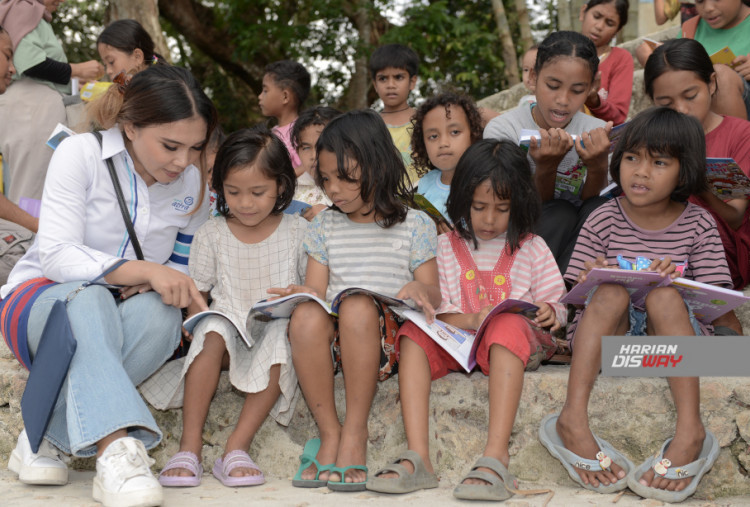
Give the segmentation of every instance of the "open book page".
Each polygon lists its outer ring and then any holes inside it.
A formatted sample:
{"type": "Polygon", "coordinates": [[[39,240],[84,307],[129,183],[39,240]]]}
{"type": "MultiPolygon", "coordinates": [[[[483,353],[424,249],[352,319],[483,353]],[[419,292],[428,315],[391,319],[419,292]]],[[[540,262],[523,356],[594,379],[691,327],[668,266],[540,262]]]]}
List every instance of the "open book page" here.
{"type": "Polygon", "coordinates": [[[712,192],[720,198],[725,200],[730,199],[745,199],[750,198],[750,178],[742,171],[737,163],[731,158],[706,158],[706,173],[712,192]]]}
{"type": "Polygon", "coordinates": [[[653,288],[663,286],[671,286],[678,290],[693,310],[695,315],[700,321],[708,324],[717,318],[749,300],[743,293],[683,278],[672,279],[668,276],[663,277],[656,272],[650,271],[635,271],[606,268],[595,268],[588,273],[585,281],[573,287],[561,301],[567,304],[584,305],[589,297],[601,283],[609,283],[623,286],[629,292],[633,306],[644,310],[646,297],[653,288]]]}
{"type": "Polygon", "coordinates": [[[203,318],[210,315],[221,316],[232,322],[238,333],[248,347],[252,347],[254,342],[248,335],[245,329],[237,324],[233,319],[223,312],[212,310],[208,310],[197,313],[184,321],[183,326],[188,332],[192,334],[195,327],[203,318]]]}
{"type": "Polygon", "coordinates": [[[298,293],[278,298],[263,300],[253,305],[251,309],[251,313],[260,313],[271,318],[290,318],[297,305],[303,302],[310,301],[316,301],[327,313],[331,314],[331,307],[328,303],[314,295],[309,293],[298,293]]]}
{"type": "Polygon", "coordinates": [[[433,323],[427,324],[425,317],[421,312],[410,310],[393,310],[398,314],[414,323],[427,334],[448,353],[469,373],[476,365],[476,349],[492,317],[500,313],[519,313],[533,319],[538,309],[536,305],[528,302],[514,299],[506,299],[494,307],[481,323],[476,333],[468,330],[461,329],[436,319],[433,323]]]}

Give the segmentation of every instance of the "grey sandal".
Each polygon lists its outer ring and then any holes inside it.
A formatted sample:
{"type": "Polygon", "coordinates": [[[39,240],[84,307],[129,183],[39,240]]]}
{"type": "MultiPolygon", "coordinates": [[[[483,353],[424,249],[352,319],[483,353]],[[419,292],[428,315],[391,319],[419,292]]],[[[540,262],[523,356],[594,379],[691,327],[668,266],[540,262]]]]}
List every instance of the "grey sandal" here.
{"type": "Polygon", "coordinates": [[[453,492],[454,496],[459,499],[469,500],[502,501],[509,499],[514,493],[518,485],[516,479],[499,460],[491,457],[481,457],[476,462],[469,473],[462,479],[462,483],[456,486],[453,492]],[[463,484],[463,481],[470,478],[483,480],[489,484],[463,484]],[[497,475],[487,472],[479,470],[477,468],[487,468],[494,471],[497,475]]]}
{"type": "Polygon", "coordinates": [[[373,491],[384,493],[397,494],[409,493],[424,489],[429,489],[438,487],[438,479],[436,474],[427,472],[422,459],[419,454],[414,451],[408,450],[402,453],[393,463],[377,471],[367,482],[367,489],[373,491]],[[408,461],[412,463],[414,467],[414,472],[410,474],[407,468],[400,464],[401,461],[408,461]],[[379,475],[390,472],[398,474],[398,478],[384,478],[379,475]]]}

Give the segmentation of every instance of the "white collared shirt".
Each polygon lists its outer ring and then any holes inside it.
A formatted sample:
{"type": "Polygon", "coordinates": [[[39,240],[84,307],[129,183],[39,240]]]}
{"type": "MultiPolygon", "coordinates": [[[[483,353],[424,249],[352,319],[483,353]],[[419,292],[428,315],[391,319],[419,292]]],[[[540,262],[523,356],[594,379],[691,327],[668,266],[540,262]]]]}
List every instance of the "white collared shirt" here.
{"type": "Polygon", "coordinates": [[[125,147],[121,132],[117,126],[102,132],[103,142],[102,149],[93,133],[70,136],[60,144],[52,157],[45,182],[41,210],[39,231],[33,245],[11,272],[7,284],[0,289],[0,297],[4,298],[13,288],[29,279],[42,276],[59,283],[94,280],[121,258],[136,259],[119,206],[111,178],[105,160],[111,157],[120,183],[127,208],[132,218],[136,235],[141,245],[145,260],[171,267],[188,274],[187,261],[193,234],[208,217],[208,191],[204,191],[204,199],[200,203],[201,183],[200,170],[191,164],[175,181],[168,184],[154,183],[149,187],[135,170],[133,162],[125,147]]]}

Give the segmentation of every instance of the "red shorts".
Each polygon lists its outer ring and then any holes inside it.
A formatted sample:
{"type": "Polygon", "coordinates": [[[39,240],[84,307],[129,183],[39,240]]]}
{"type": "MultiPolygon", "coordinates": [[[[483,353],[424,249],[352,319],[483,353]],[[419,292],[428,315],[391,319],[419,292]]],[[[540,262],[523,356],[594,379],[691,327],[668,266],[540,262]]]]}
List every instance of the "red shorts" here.
{"type": "MultiPolygon", "coordinates": [[[[490,346],[497,344],[507,349],[519,358],[523,363],[526,370],[536,370],[542,361],[550,358],[555,352],[556,346],[554,337],[547,331],[534,325],[532,321],[519,314],[501,313],[496,316],[490,321],[476,350],[476,361],[484,374],[489,375],[490,346]]],[[[400,344],[400,337],[406,336],[420,346],[426,353],[430,367],[432,380],[439,379],[451,372],[464,370],[459,363],[430,337],[409,320],[399,329],[397,344],[400,344]]]]}

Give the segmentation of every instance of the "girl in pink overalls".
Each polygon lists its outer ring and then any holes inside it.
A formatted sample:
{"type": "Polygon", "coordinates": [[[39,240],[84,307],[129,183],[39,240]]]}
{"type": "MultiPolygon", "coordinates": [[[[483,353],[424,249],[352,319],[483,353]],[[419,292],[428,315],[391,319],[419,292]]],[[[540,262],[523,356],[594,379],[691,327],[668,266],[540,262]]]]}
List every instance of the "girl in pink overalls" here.
{"type": "MultiPolygon", "coordinates": [[[[443,303],[437,312],[437,318],[453,326],[475,331],[493,307],[508,297],[535,303],[539,308],[533,320],[519,314],[501,313],[492,318],[478,346],[476,360],[483,373],[489,376],[489,434],[483,455],[453,492],[457,498],[501,501],[512,495],[505,487],[516,488],[516,481],[508,472],[509,456],[508,445],[522,389],[524,371],[535,369],[555,352],[555,342],[550,333],[560,327],[565,318],[565,306],[557,302],[565,293],[564,283],[553,256],[542,239],[531,232],[539,215],[540,203],[524,151],[511,142],[486,139],[470,146],[459,162],[447,204],[447,211],[456,229],[438,238],[438,265],[443,303]]],[[[399,330],[400,346],[399,386],[408,450],[368,481],[367,489],[391,493],[404,493],[438,486],[438,482],[429,457],[429,401],[431,381],[462,368],[448,353],[412,323],[407,323],[399,330]]]]}

